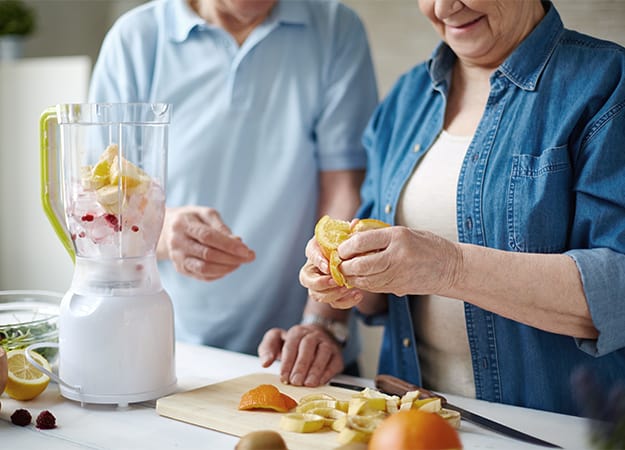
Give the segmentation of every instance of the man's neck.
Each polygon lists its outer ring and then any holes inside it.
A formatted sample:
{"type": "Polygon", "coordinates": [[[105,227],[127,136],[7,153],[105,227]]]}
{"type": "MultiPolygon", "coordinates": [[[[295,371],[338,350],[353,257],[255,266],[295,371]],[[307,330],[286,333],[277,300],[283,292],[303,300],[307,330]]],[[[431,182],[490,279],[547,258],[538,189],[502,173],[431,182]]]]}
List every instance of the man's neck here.
{"type": "Polygon", "coordinates": [[[265,20],[271,10],[271,8],[247,15],[243,13],[237,14],[236,12],[228,10],[219,0],[190,0],[190,5],[197,14],[209,23],[220,27],[232,35],[239,45],[242,45],[253,30],[265,20]]]}

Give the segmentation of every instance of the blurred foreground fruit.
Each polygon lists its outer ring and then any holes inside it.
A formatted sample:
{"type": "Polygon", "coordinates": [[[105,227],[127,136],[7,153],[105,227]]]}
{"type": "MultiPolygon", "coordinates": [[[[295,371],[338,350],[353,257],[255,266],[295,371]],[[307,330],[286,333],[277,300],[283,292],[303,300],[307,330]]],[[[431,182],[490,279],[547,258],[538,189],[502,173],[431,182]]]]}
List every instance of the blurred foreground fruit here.
{"type": "Polygon", "coordinates": [[[4,391],[7,380],[8,375],[7,356],[5,350],[0,346],[0,395],[4,391]]]}
{"type": "Polygon", "coordinates": [[[373,433],[369,442],[368,450],[451,450],[461,449],[462,445],[457,431],[444,419],[437,414],[418,410],[411,409],[402,411],[391,415],[378,425],[373,433]]]}
{"type": "Polygon", "coordinates": [[[601,450],[620,450],[625,449],[625,381],[616,381],[609,387],[600,382],[598,376],[589,367],[579,366],[573,372],[571,376],[571,383],[576,401],[583,415],[591,419],[589,423],[590,431],[589,435],[590,447],[601,450]]]}
{"type": "Polygon", "coordinates": [[[262,384],[244,393],[241,397],[239,404],[239,410],[260,409],[269,409],[281,412],[285,412],[289,411],[297,406],[297,402],[286,394],[280,392],[277,387],[269,384],[262,384]]]}
{"type": "MultiPolygon", "coordinates": [[[[8,376],[5,391],[10,397],[16,400],[30,400],[36,397],[44,391],[48,385],[50,380],[48,376],[42,373],[29,363],[26,359],[23,348],[18,350],[13,350],[7,353],[8,376]]],[[[51,370],[48,361],[42,356],[35,352],[31,352],[32,357],[43,367],[48,370],[51,370]]]]}
{"type": "Polygon", "coordinates": [[[286,443],[278,432],[271,430],[262,430],[251,432],[241,437],[234,450],[287,450],[286,443]]]}
{"type": "Polygon", "coordinates": [[[346,283],[344,277],[340,271],[339,266],[341,262],[337,249],[341,243],[355,233],[363,231],[388,227],[390,225],[382,221],[374,219],[363,219],[359,220],[352,226],[349,222],[330,218],[326,214],[317,223],[315,227],[315,238],[324,256],[328,259],[330,268],[330,273],[335,282],[340,286],[350,287],[346,283]]]}

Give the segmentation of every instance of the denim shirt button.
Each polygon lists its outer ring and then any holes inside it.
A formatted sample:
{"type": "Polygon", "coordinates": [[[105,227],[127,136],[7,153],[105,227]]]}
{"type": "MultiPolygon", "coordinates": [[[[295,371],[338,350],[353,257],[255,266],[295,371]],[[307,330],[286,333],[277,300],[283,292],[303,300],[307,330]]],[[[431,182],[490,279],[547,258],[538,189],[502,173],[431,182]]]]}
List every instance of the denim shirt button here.
{"type": "Polygon", "coordinates": [[[417,152],[421,149],[421,145],[420,144],[416,144],[413,148],[413,152],[417,152]]]}
{"type": "Polygon", "coordinates": [[[479,158],[479,153],[475,152],[472,157],[472,161],[476,163],[479,158]]]}
{"type": "Polygon", "coordinates": [[[390,213],[392,209],[392,205],[389,203],[387,203],[384,210],[386,214],[389,214],[390,213]]]}
{"type": "Polygon", "coordinates": [[[406,338],[403,339],[403,346],[406,348],[410,347],[411,343],[411,339],[406,337],[406,338]]]}
{"type": "Polygon", "coordinates": [[[473,225],[471,217],[468,217],[465,221],[465,225],[468,230],[471,230],[473,225]]]}
{"type": "Polygon", "coordinates": [[[482,359],[482,367],[483,369],[487,369],[489,366],[488,358],[484,357],[482,359]]]}

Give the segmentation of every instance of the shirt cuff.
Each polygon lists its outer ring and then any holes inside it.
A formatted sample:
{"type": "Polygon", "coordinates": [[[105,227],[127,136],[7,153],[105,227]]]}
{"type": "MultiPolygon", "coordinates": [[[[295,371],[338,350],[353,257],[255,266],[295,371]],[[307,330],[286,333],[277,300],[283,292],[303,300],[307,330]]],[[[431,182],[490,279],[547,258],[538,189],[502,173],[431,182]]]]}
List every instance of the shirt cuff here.
{"type": "Polygon", "coordinates": [[[625,329],[623,325],[625,321],[625,303],[623,299],[625,288],[625,255],[606,248],[597,248],[595,249],[572,250],[565,253],[575,261],[580,273],[584,291],[593,322],[600,335],[596,340],[576,338],[577,346],[583,351],[595,357],[602,356],[625,347],[625,329]]]}

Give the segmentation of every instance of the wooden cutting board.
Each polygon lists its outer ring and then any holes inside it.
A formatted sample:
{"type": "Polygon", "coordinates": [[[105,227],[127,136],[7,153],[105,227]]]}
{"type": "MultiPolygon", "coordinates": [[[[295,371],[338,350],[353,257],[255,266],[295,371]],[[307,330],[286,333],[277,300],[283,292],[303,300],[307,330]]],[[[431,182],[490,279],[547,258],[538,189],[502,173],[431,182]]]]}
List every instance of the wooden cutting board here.
{"type": "Polygon", "coordinates": [[[313,393],[325,393],[333,396],[340,400],[349,400],[355,391],[329,386],[323,386],[315,388],[300,387],[282,384],[277,375],[265,373],[255,373],[162,398],[157,401],[156,410],[160,415],[239,437],[252,431],[263,430],[274,430],[280,433],[291,450],[315,450],[334,449],[340,446],[337,440],[338,433],[327,428],[313,433],[298,433],[283,431],[279,426],[281,413],[258,410],[239,411],[238,406],[241,394],[261,384],[273,384],[282,392],[297,400],[305,395],[313,393]]]}

